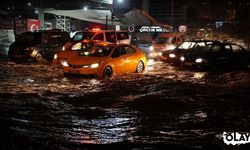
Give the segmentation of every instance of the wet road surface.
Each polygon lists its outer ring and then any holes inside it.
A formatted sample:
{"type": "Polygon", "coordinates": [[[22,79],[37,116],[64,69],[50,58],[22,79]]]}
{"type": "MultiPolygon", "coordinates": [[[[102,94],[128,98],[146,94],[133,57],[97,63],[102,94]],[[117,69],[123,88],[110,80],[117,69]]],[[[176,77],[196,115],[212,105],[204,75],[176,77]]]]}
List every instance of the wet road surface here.
{"type": "MultiPolygon", "coordinates": [[[[249,94],[250,88],[250,71],[246,69],[205,71],[201,72],[175,68],[162,63],[155,64],[153,69],[140,74],[128,74],[121,76],[115,76],[110,79],[103,80],[94,78],[74,77],[64,77],[61,70],[50,66],[31,63],[17,64],[8,60],[0,61],[0,137],[1,149],[75,149],[103,147],[113,147],[125,149],[164,149],[168,147],[197,149],[208,148],[230,149],[236,147],[224,145],[221,135],[224,131],[241,132],[250,132],[250,98],[249,94]]],[[[243,148],[250,146],[246,144],[243,148]]]]}

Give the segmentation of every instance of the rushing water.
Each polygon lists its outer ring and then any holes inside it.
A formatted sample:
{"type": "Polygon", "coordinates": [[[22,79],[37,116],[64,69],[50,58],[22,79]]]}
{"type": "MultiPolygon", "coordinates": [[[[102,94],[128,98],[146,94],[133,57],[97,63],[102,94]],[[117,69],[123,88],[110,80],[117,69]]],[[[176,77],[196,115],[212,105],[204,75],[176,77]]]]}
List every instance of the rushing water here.
{"type": "Polygon", "coordinates": [[[32,63],[18,64],[3,60],[0,64],[0,139],[2,149],[63,149],[96,148],[95,146],[121,146],[125,149],[129,149],[140,148],[144,149],[165,148],[170,146],[184,148],[215,148],[226,149],[231,147],[224,144],[221,136],[224,131],[235,131],[250,132],[250,98],[249,94],[250,88],[250,74],[249,70],[239,70],[207,71],[201,72],[178,69],[161,63],[155,64],[153,70],[147,71],[142,74],[129,74],[118,76],[103,80],[94,78],[74,77],[64,77],[61,70],[47,65],[40,65],[32,63]]]}

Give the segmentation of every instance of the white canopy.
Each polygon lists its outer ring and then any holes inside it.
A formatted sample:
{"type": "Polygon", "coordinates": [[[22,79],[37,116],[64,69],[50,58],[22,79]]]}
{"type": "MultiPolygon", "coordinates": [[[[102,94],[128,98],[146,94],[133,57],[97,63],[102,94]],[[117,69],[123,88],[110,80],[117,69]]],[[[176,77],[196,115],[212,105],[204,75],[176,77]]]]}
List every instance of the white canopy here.
{"type": "MultiPolygon", "coordinates": [[[[106,24],[106,16],[108,16],[108,25],[110,25],[112,24],[111,20],[111,16],[112,14],[110,10],[98,10],[90,9],[86,10],[82,9],[78,9],[76,10],[45,10],[45,13],[54,14],[54,15],[71,17],[72,18],[83,20],[91,22],[94,22],[102,24],[106,24]]],[[[122,25],[131,26],[129,25],[138,26],[160,26],[166,29],[171,31],[172,30],[172,26],[168,25],[165,25],[158,22],[153,18],[143,11],[137,9],[133,9],[125,14],[125,16],[122,20],[114,19],[113,21],[113,25],[122,25]]]]}
{"type": "MultiPolygon", "coordinates": [[[[102,24],[106,24],[106,16],[108,16],[108,25],[110,25],[112,24],[111,19],[111,11],[109,10],[96,10],[90,9],[86,10],[82,9],[78,9],[76,10],[46,10],[45,13],[47,13],[52,14],[60,16],[65,16],[73,18],[87,21],[92,22],[94,22],[102,24]]],[[[113,21],[113,25],[124,25],[121,22],[115,19],[113,21]]]]}
{"type": "Polygon", "coordinates": [[[160,23],[153,18],[145,12],[138,9],[134,9],[130,11],[125,14],[125,17],[127,24],[130,23],[130,25],[139,26],[160,26],[166,29],[171,31],[172,30],[172,26],[170,25],[165,25],[160,23]]]}

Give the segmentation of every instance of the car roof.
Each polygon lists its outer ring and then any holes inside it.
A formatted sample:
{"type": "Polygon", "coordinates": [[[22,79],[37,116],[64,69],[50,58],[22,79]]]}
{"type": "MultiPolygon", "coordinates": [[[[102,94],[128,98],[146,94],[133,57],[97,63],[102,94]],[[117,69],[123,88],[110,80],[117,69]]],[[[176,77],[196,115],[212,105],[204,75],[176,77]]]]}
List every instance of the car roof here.
{"type": "Polygon", "coordinates": [[[187,40],[184,42],[198,42],[196,43],[201,42],[207,42],[218,43],[222,43],[220,41],[214,40],[187,40]]]}

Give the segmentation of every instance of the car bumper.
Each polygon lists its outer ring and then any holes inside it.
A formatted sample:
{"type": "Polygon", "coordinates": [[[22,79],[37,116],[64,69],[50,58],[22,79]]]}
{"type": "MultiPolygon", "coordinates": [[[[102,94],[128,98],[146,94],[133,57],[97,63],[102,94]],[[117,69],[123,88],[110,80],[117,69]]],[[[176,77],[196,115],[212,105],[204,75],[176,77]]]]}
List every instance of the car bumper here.
{"type": "Polygon", "coordinates": [[[99,69],[97,68],[77,68],[67,67],[63,67],[63,72],[67,74],[74,74],[87,75],[91,75],[98,76],[99,74],[99,69]]]}

